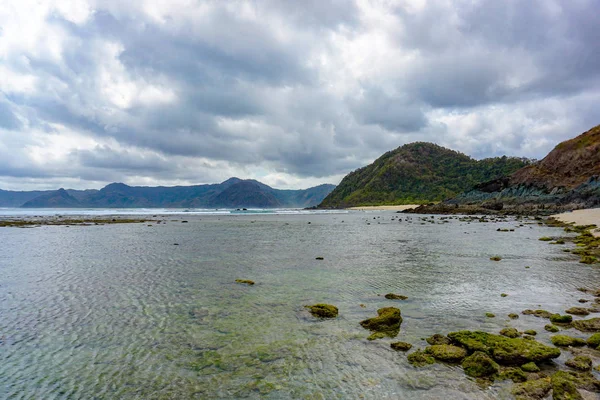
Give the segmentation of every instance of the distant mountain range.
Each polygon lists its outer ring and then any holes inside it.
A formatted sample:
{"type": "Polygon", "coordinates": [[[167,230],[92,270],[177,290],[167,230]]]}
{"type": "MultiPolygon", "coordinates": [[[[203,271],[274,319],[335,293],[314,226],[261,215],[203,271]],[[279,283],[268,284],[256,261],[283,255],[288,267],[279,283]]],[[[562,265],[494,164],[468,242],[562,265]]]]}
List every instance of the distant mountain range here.
{"type": "Polygon", "coordinates": [[[302,208],[316,206],[334,189],[334,185],[325,184],[303,190],[278,190],[255,180],[244,180],[236,178],[231,178],[221,183],[190,186],[160,187],[147,187],[131,186],[121,183],[112,183],[99,190],[68,190],[62,189],[50,191],[10,191],[0,190],[0,207],[49,208],[196,208],[239,208],[244,207],[267,208],[302,208]]]}
{"type": "Polygon", "coordinates": [[[466,155],[431,143],[418,142],[405,145],[386,153],[369,165],[348,174],[334,190],[324,199],[318,208],[342,208],[355,206],[391,204],[419,204],[443,200],[454,196],[473,187],[478,183],[508,175],[531,163],[530,160],[512,157],[501,157],[476,160],[466,155]]]}

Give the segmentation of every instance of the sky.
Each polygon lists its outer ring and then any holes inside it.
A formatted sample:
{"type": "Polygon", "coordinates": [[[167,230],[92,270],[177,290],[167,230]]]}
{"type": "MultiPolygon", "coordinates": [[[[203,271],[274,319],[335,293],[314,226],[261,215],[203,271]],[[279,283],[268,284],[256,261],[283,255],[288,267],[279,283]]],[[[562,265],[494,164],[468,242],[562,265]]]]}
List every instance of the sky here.
{"type": "Polygon", "coordinates": [[[506,155],[541,159],[559,142],[575,136],[600,123],[600,0],[404,0],[202,1],[180,0],[1,0],[0,5],[0,188],[14,190],[69,188],[99,188],[113,181],[136,185],[183,185],[221,182],[232,176],[257,179],[276,188],[304,188],[323,183],[338,183],[345,174],[408,142],[422,141],[434,142],[477,158],[506,155]]]}

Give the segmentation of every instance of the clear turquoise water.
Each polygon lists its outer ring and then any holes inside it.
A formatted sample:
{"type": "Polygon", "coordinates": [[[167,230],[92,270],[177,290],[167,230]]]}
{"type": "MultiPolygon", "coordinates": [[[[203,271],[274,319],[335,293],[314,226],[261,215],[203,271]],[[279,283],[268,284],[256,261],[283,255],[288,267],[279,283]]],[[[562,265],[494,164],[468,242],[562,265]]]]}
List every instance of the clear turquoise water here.
{"type": "MultiPolygon", "coordinates": [[[[399,339],[424,348],[427,335],[471,328],[495,332],[506,326],[539,331],[539,341],[548,342],[549,334],[542,329],[547,321],[526,315],[512,322],[506,314],[540,306],[552,312],[562,312],[587,296],[575,289],[600,283],[600,268],[577,263],[577,258],[561,251],[564,247],[537,240],[542,236],[563,235],[563,230],[510,221],[499,223],[468,223],[460,221],[425,223],[417,216],[400,216],[391,212],[354,212],[347,214],[254,215],[204,215],[168,216],[165,224],[136,224],[76,227],[0,228],[0,399],[116,399],[259,398],[478,399],[510,398],[510,382],[499,382],[484,390],[464,375],[459,367],[439,364],[417,370],[408,364],[405,354],[392,351],[388,344],[399,339]],[[399,337],[370,342],[358,322],[374,315],[379,307],[399,305],[404,319],[399,337]],[[334,304],[341,310],[338,319],[320,321],[311,317],[302,306],[322,302],[334,304]],[[410,296],[407,301],[391,301],[379,296],[391,292],[410,296]],[[251,288],[234,282],[237,277],[257,281],[251,288]],[[503,227],[516,228],[515,232],[496,232],[503,227]],[[494,254],[504,258],[499,262],[489,261],[494,254]],[[496,313],[497,318],[485,318],[486,311],[496,313]]],[[[568,334],[585,338],[574,330],[568,334]]],[[[556,362],[564,363],[567,353],[556,362]]]]}

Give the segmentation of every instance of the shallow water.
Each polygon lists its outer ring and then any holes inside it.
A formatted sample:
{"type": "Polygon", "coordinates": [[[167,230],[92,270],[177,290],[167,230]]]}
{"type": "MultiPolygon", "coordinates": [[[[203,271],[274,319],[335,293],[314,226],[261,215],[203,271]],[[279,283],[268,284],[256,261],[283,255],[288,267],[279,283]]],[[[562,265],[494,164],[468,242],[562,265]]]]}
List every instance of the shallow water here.
{"type": "MultiPolygon", "coordinates": [[[[560,313],[587,296],[575,289],[600,283],[600,268],[577,263],[578,258],[562,251],[565,246],[538,241],[539,236],[564,235],[561,229],[538,226],[535,222],[470,223],[455,220],[423,222],[420,216],[399,216],[392,212],[353,212],[345,214],[205,215],[167,216],[164,223],[93,226],[45,226],[31,229],[1,228],[0,238],[0,399],[114,399],[250,398],[485,399],[510,398],[510,382],[500,382],[484,390],[465,376],[459,367],[440,364],[418,369],[409,365],[404,354],[393,351],[388,343],[399,340],[408,341],[418,348],[427,345],[422,338],[461,329],[477,329],[496,333],[505,326],[538,330],[538,340],[549,343],[549,335],[542,327],[549,321],[526,315],[512,322],[506,314],[534,307],[560,313]],[[399,337],[370,342],[358,322],[375,315],[378,307],[399,305],[404,319],[399,337]],[[320,302],[335,304],[341,313],[336,320],[315,320],[302,306],[320,302]],[[391,292],[410,296],[407,301],[387,301],[382,295],[391,292]],[[250,287],[233,282],[240,277],[258,282],[250,287]],[[515,232],[496,232],[497,228],[515,228],[515,232]],[[495,313],[497,318],[485,318],[486,311],[495,313]],[[501,255],[500,263],[488,258],[501,255]]],[[[569,335],[587,337],[571,329],[569,335]]],[[[565,363],[567,352],[556,363],[565,363]]]]}

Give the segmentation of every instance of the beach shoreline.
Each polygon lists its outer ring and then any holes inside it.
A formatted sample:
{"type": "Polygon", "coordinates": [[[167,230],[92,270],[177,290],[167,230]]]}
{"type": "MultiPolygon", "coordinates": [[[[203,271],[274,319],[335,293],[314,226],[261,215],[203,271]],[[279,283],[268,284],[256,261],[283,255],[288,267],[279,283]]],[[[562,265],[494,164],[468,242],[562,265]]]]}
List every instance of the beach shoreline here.
{"type": "Polygon", "coordinates": [[[413,205],[392,205],[370,206],[363,206],[351,207],[347,208],[348,210],[369,211],[403,211],[408,209],[412,209],[417,207],[420,205],[411,204],[413,205]]]}
{"type": "MultiPolygon", "coordinates": [[[[592,208],[590,209],[586,209],[576,210],[569,212],[552,215],[555,218],[560,221],[568,223],[573,223],[576,225],[596,225],[600,228],[600,208],[592,208]]],[[[595,236],[600,237],[600,232],[598,229],[594,229],[591,231],[595,236]]]]}

